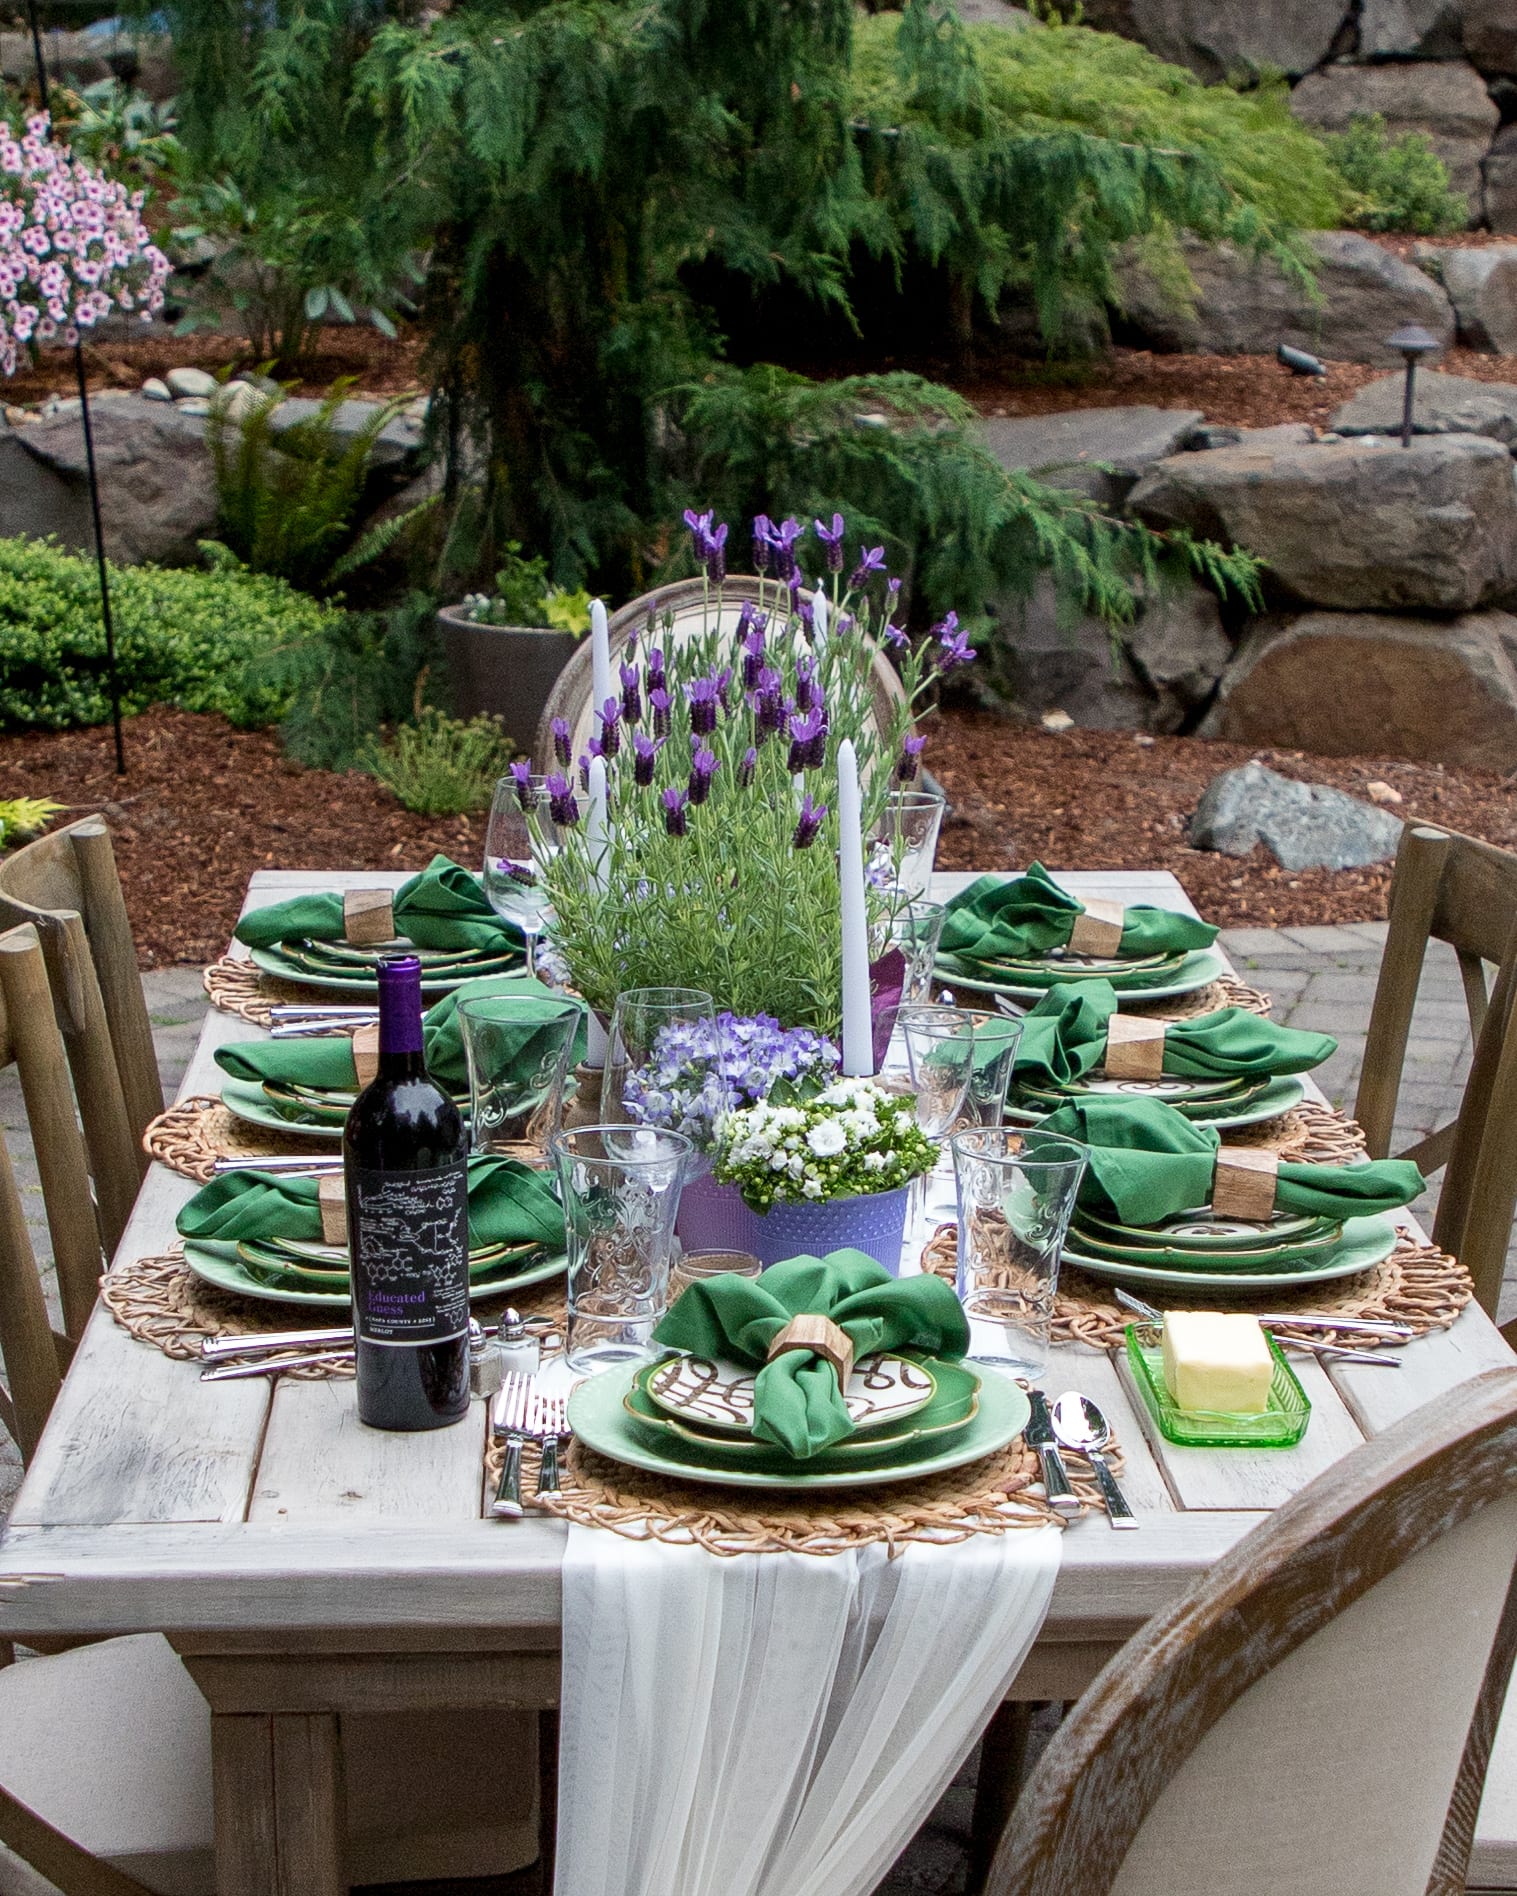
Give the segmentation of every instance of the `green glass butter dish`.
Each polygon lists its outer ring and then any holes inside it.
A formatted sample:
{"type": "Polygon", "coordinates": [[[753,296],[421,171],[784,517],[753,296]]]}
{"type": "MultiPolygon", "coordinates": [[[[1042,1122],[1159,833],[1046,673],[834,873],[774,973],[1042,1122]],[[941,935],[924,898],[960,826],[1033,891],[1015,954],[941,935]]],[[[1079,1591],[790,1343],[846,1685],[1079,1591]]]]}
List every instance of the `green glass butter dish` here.
{"type": "Polygon", "coordinates": [[[1311,1413],[1310,1401],[1272,1335],[1265,1335],[1275,1368],[1267,1409],[1256,1415],[1182,1410],[1170,1394],[1164,1375],[1160,1325],[1139,1322],[1126,1327],[1126,1350],[1135,1386],[1164,1438],[1174,1444],[1193,1447],[1288,1448],[1303,1438],[1311,1413]]]}

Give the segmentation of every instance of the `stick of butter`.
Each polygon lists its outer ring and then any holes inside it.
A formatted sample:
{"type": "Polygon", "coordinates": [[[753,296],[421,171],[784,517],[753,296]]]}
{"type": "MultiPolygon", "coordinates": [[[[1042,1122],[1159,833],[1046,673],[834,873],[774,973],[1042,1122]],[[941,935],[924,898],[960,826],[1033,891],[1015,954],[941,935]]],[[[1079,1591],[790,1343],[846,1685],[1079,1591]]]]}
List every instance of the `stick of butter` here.
{"type": "Polygon", "coordinates": [[[1171,1397],[1183,1410],[1230,1414],[1260,1414],[1266,1410],[1275,1366],[1261,1325],[1253,1316],[1216,1312],[1168,1312],[1163,1323],[1163,1373],[1171,1397]]]}

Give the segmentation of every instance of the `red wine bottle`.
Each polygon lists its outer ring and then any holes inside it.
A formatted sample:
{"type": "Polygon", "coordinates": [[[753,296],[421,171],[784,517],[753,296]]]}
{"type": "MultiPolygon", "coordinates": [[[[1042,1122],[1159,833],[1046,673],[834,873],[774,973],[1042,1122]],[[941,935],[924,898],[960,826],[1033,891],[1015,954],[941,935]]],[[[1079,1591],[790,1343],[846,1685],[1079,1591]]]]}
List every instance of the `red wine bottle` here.
{"type": "Polygon", "coordinates": [[[343,1138],[359,1418],[375,1428],[413,1432],[445,1426],[464,1417],[469,1407],[467,1137],[453,1099],[428,1076],[423,1056],[420,963],[415,955],[383,956],[378,967],[380,1031],[377,1077],[360,1092],[348,1116],[343,1138]]]}

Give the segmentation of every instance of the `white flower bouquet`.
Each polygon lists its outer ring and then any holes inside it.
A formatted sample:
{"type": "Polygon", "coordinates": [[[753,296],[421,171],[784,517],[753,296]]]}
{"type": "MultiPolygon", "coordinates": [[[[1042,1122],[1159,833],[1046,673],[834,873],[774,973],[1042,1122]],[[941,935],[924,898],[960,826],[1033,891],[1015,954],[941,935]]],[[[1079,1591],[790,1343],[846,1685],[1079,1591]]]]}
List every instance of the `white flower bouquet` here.
{"type": "Polygon", "coordinates": [[[807,1099],[788,1103],[768,1100],[729,1114],[718,1133],[714,1162],[716,1180],[736,1187],[751,1210],[764,1213],[777,1203],[816,1203],[896,1191],[933,1168],[937,1150],[917,1124],[912,1098],[887,1092],[872,1080],[844,1078],[807,1099]]]}

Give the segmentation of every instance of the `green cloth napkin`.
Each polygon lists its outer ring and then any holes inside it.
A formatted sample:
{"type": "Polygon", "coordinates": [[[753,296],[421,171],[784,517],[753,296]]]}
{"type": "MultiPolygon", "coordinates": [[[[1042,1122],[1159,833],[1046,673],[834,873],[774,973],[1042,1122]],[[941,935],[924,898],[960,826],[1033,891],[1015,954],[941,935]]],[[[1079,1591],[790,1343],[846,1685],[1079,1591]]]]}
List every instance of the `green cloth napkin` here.
{"type": "MultiPolygon", "coordinates": [[[[1211,1203],[1216,1153],[1221,1142],[1216,1128],[1197,1124],[1161,1101],[1095,1099],[1068,1104],[1042,1120],[1026,1141],[1031,1156],[1045,1135],[1077,1141],[1090,1149],[1079,1202],[1128,1224],[1148,1226],[1176,1213],[1211,1203]]],[[[1279,1209],[1340,1219],[1388,1212],[1410,1203],[1424,1189],[1424,1177],[1410,1160],[1384,1160],[1341,1166],[1288,1162],[1280,1163],[1275,1202],[1279,1209]]]]}
{"type": "MultiPolygon", "coordinates": [[[[337,1091],[352,1090],[358,1085],[349,1038],[336,1036],[307,1039],[249,1041],[218,1047],[214,1056],[219,1067],[232,1078],[258,1083],[272,1081],[337,1091]]],[[[424,1051],[428,1071],[439,1084],[461,1093],[468,1085],[467,1064],[457,1010],[461,1001],[496,996],[542,999],[542,1019],[572,999],[525,975],[487,977],[460,985],[426,1011],[423,1020],[424,1051]]],[[[539,1062],[539,1026],[525,1019],[518,1030],[514,1022],[511,1030],[517,1043],[513,1058],[531,1071],[539,1062]]],[[[582,1060],[586,1048],[582,1003],[581,1019],[570,1061],[582,1060]]]]}
{"type": "MultiPolygon", "coordinates": [[[[441,853],[396,892],[393,906],[397,934],[422,948],[437,950],[495,949],[507,951],[520,946],[520,932],[493,912],[477,877],[441,853]]],[[[343,896],[335,891],[297,897],[252,911],[238,922],[234,938],[250,947],[270,947],[293,940],[340,941],[344,939],[343,896]]]]}
{"type": "Polygon", "coordinates": [[[690,1284],[653,1332],[655,1341],[702,1356],[724,1358],[760,1368],[755,1384],[754,1435],[804,1460],[855,1433],[831,1365],[810,1351],[790,1351],[768,1363],[766,1350],[794,1316],[821,1313],[840,1326],[853,1342],[856,1359],[875,1351],[912,1347],[953,1358],[961,1358],[969,1346],[969,1328],[952,1287],[929,1273],[897,1280],[861,1251],[843,1248],[822,1258],[803,1255],[772,1266],[753,1279],[727,1275],[690,1284]]]}
{"type": "MultiPolygon", "coordinates": [[[[1075,917],[1084,911],[1083,903],[1057,886],[1042,864],[1034,862],[1023,876],[1010,879],[987,874],[949,901],[940,945],[944,951],[974,959],[1046,953],[1067,943],[1075,917]]],[[[1207,948],[1219,932],[1214,926],[1177,912],[1146,905],[1127,908],[1119,953],[1129,956],[1207,948]]]]}
{"type": "MultiPolygon", "coordinates": [[[[1338,1043],[1328,1035],[1283,1027],[1243,1008],[1228,1007],[1186,1021],[1166,1023],[1163,1065],[1165,1074],[1200,1080],[1289,1075],[1310,1070],[1330,1057],[1338,1043]]],[[[1117,993],[1107,981],[1094,980],[1054,985],[1025,1016],[1014,1069],[1016,1080],[1034,1085],[1065,1086],[1098,1068],[1105,1059],[1107,1024],[1118,1007],[1117,993]]]]}
{"type": "MultiPolygon", "coordinates": [[[[204,1186],[180,1211],[175,1228],[185,1239],[225,1242],[271,1239],[322,1242],[317,1177],[268,1174],[247,1170],[225,1174],[204,1186]]],[[[492,1244],[539,1243],[556,1252],[564,1249],[564,1217],[548,1176],[507,1157],[484,1155],[468,1161],[469,1244],[474,1251],[492,1244]]]]}

